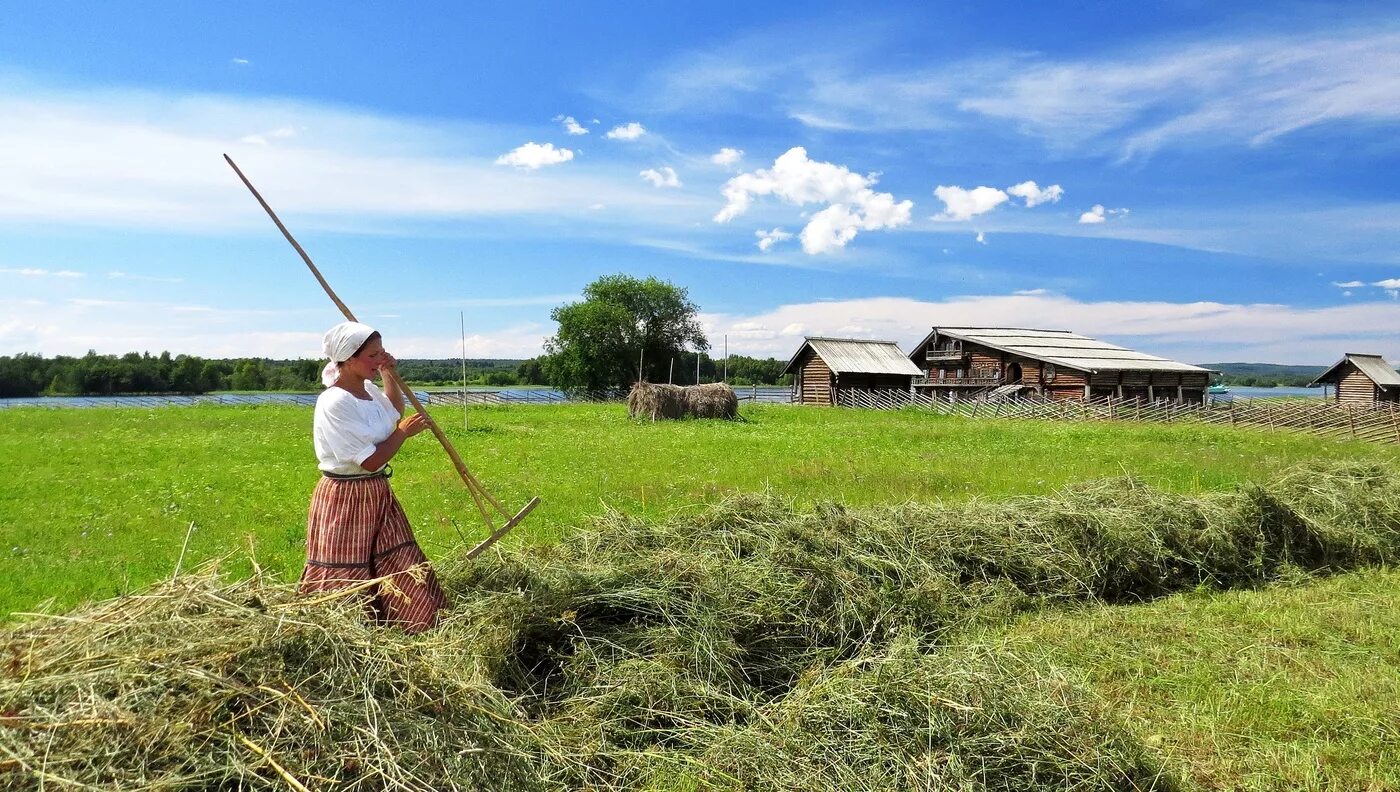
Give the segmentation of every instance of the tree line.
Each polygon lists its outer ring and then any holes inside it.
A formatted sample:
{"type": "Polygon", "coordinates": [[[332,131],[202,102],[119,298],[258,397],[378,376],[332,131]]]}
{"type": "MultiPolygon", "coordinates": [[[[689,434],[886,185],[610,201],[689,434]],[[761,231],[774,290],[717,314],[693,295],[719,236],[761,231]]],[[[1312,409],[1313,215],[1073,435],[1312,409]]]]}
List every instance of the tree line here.
{"type": "MultiPolygon", "coordinates": [[[[545,354],[528,360],[466,360],[466,383],[485,386],[546,385],[569,391],[623,390],[639,379],[683,385],[724,380],[736,385],[788,385],[784,361],[736,355],[716,360],[686,289],[652,277],[640,279],[620,274],[601,277],[584,288],[584,300],[559,306],[550,315],[559,324],[556,334],[545,341],[545,354]]],[[[81,357],[22,354],[0,358],[0,397],[48,395],[193,394],[221,391],[319,390],[322,361],[256,358],[208,359],[190,355],[135,353],[102,356],[92,351],[81,357]]],[[[418,386],[452,386],[463,382],[463,361],[447,359],[400,359],[397,370],[404,380],[418,386]]]]}

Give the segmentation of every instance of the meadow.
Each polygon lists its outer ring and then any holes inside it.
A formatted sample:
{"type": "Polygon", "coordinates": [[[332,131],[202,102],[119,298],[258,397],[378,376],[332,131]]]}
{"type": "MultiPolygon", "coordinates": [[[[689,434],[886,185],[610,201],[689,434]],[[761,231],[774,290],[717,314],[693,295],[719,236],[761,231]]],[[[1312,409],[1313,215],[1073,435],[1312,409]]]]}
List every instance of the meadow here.
{"type": "MultiPolygon", "coordinates": [[[[628,420],[621,405],[490,406],[440,410],[435,416],[476,476],[510,509],[539,494],[543,502],[508,539],[513,542],[555,542],[610,509],[648,518],[701,507],[735,492],[768,491],[807,504],[826,501],[857,505],[1043,494],[1076,482],[1127,474],[1170,492],[1213,491],[1256,480],[1308,459],[1400,462],[1400,447],[1182,424],[1065,424],[1042,421],[978,421],[908,412],[817,410],[761,405],[744,407],[742,422],[638,422],[628,420]]],[[[230,574],[246,574],[253,560],[264,569],[295,579],[302,561],[306,505],[318,476],[310,442],[311,411],[303,406],[270,406],[73,410],[15,409],[0,412],[0,455],[19,473],[0,492],[0,557],[8,568],[0,584],[0,614],[31,609],[48,600],[60,610],[86,599],[116,596],[171,575],[184,548],[186,568],[211,558],[228,557],[230,574]]],[[[445,454],[429,433],[412,440],[395,460],[394,486],[430,558],[485,537],[480,517],[445,454]]]]}
{"type": "MultiPolygon", "coordinates": [[[[408,699],[388,716],[408,752],[422,729],[427,767],[442,729],[517,721],[498,691],[513,692],[532,717],[530,732],[500,736],[521,757],[544,741],[538,760],[608,789],[632,772],[657,789],[748,788],[734,779],[767,778],[768,788],[908,788],[917,778],[974,778],[988,788],[1021,788],[1027,782],[1067,789],[1399,789],[1400,577],[1384,565],[1397,555],[1397,447],[1184,424],[986,422],[925,414],[749,406],[742,422],[631,423],[617,404],[474,408],[437,415],[474,471],[509,506],[538,493],[545,501],[497,555],[474,566],[452,561],[452,548],[482,535],[474,510],[436,442],[424,434],[397,460],[394,487],[461,604],[462,617],[421,644],[356,628],[354,612],[284,618],[276,590],[186,583],[104,607],[24,641],[93,666],[87,677],[49,656],[54,685],[92,689],[116,667],[151,669],[116,681],[111,700],[190,687],[179,663],[223,662],[255,679],[178,704],[222,713],[264,674],[263,690],[346,684],[310,700],[353,719],[361,669],[380,687],[413,691],[459,677],[464,708],[408,699]],[[900,735],[948,739],[940,767],[888,762],[883,756],[929,756],[900,735]],[[1352,474],[1317,484],[1295,467],[1352,463],[1352,474]],[[153,662],[110,659],[146,646],[153,662]],[[755,657],[768,657],[767,676],[749,678],[755,657]],[[832,768],[824,777],[791,772],[808,764],[832,768]],[[926,654],[909,643],[915,636],[940,648],[926,654]],[[688,713],[681,722],[655,721],[665,711],[688,713]],[[894,787],[871,773],[904,773],[894,787]],[[425,671],[399,665],[417,656],[425,671]]],[[[300,564],[305,501],[316,476],[308,445],[310,410],[296,407],[203,407],[156,410],[16,410],[0,414],[0,450],[25,473],[0,493],[0,531],[7,551],[0,611],[59,610],[170,578],[192,523],[185,569],[221,556],[226,580],[258,568],[271,581],[294,579],[300,564]]],[[[281,696],[249,710],[277,714],[266,737],[306,748],[287,731],[305,704],[281,696]]],[[[231,744],[232,759],[204,758],[203,773],[241,765],[247,750],[231,744]]],[[[67,728],[71,757],[94,750],[67,728]]],[[[128,719],[149,705],[134,697],[120,709],[128,719]]],[[[111,735],[113,756],[132,734],[111,735]]]]}

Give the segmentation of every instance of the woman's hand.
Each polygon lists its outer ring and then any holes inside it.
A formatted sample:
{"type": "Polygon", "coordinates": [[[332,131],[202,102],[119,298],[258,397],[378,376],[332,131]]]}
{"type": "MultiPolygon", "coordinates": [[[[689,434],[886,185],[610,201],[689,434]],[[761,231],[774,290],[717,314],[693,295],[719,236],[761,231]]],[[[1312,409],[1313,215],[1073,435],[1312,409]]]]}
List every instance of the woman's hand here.
{"type": "Polygon", "coordinates": [[[379,363],[379,368],[381,372],[385,371],[396,372],[397,361],[389,352],[382,351],[379,363]]]}
{"type": "Polygon", "coordinates": [[[416,412],[404,417],[398,422],[397,427],[406,437],[411,437],[423,431],[429,427],[423,414],[416,412]]]}

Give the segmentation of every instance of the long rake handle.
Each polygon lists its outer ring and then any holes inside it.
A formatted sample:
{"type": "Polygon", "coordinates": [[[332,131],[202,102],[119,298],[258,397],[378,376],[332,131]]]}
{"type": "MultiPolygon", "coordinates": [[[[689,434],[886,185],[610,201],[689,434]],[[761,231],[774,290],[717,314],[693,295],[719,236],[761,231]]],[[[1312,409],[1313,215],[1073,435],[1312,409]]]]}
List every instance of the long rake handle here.
{"type": "MultiPolygon", "coordinates": [[[[472,474],[446,435],[412,391],[394,371],[384,373],[399,389],[423,418],[448,455],[467,489],[492,536],[470,552],[474,554],[483,550],[516,524],[530,511],[538,500],[534,499],[513,516],[496,500],[472,474]],[[508,522],[498,531],[494,527],[485,503],[490,504],[508,522]]],[[[301,258],[326,293],[349,321],[358,321],[346,304],[340,299],[306,252],[289,231],[274,211],[231,158],[225,153],[224,158],[301,258]]]]}

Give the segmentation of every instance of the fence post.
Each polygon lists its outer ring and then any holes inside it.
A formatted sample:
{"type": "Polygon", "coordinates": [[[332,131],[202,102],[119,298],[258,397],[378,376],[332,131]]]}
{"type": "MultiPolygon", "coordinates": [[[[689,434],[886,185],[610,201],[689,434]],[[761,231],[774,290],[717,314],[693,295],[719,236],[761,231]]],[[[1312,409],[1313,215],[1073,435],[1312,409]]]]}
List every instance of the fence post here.
{"type": "Polygon", "coordinates": [[[1348,423],[1351,437],[1355,439],[1356,435],[1355,419],[1354,410],[1348,407],[1347,412],[1348,423]]]}

